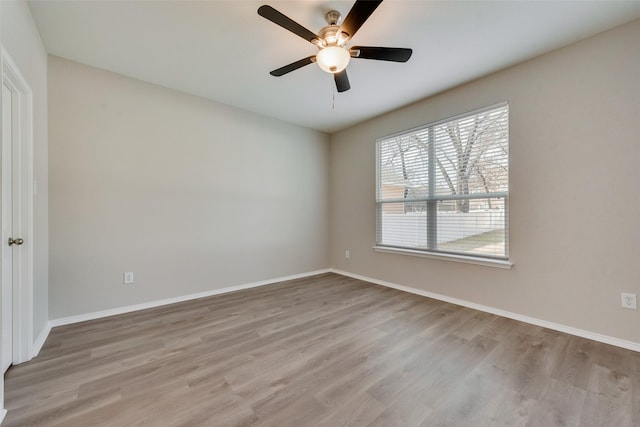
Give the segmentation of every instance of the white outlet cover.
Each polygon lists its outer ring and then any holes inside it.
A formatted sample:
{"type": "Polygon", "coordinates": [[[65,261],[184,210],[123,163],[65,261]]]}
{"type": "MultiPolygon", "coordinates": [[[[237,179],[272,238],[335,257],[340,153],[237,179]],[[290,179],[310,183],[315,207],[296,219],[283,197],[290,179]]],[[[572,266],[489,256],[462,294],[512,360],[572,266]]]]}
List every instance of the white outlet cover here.
{"type": "Polygon", "coordinates": [[[621,303],[623,308],[632,309],[637,309],[637,298],[636,294],[626,293],[622,293],[621,296],[621,303]]]}
{"type": "Polygon", "coordinates": [[[126,284],[133,284],[134,282],[134,273],[132,272],[125,272],[123,276],[123,283],[126,284]]]}

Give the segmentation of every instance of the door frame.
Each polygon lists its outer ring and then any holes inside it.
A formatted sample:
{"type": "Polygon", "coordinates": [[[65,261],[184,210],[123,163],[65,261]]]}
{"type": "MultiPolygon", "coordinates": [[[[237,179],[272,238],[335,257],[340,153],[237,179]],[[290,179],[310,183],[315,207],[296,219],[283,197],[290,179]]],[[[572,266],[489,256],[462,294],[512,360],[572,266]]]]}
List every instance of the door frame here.
{"type": "MultiPolygon", "coordinates": [[[[2,48],[1,52],[2,68],[2,82],[7,85],[15,97],[12,117],[14,134],[12,170],[13,188],[17,194],[13,194],[14,212],[18,214],[13,216],[13,229],[16,236],[24,239],[25,244],[13,252],[13,313],[13,364],[26,362],[32,358],[33,336],[33,201],[34,194],[33,161],[33,126],[34,122],[33,95],[31,88],[6,50],[2,48]]],[[[3,246],[8,242],[0,242],[3,246]]]]}

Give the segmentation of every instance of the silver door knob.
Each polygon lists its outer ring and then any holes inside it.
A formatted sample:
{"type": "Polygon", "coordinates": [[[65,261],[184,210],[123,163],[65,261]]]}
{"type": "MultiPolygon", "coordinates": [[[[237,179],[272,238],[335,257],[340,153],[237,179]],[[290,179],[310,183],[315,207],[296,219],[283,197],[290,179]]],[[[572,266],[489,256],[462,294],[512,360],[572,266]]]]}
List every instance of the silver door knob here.
{"type": "Polygon", "coordinates": [[[9,238],[8,242],[9,246],[16,245],[21,245],[25,242],[24,241],[22,238],[12,239],[14,238],[9,238]]]}

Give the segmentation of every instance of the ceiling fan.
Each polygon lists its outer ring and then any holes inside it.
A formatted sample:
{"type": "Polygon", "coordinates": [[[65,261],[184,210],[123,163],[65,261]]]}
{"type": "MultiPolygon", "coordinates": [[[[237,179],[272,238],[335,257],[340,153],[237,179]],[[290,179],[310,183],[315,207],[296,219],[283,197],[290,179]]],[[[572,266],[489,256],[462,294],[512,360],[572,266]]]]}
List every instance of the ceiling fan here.
{"type": "Polygon", "coordinates": [[[338,25],[341,15],[338,11],[330,11],[325,16],[328,25],[321,29],[317,35],[270,6],[264,5],[258,9],[258,14],[317,46],[319,50],[317,54],[302,59],[269,72],[273,76],[278,77],[310,64],[316,62],[322,70],[333,74],[338,93],[350,90],[350,83],[346,72],[346,68],[351,58],[371,59],[398,62],[406,62],[412,56],[412,49],[402,48],[359,46],[348,47],[349,43],[359,29],[379,5],[382,1],[357,0],[342,23],[338,25]]]}

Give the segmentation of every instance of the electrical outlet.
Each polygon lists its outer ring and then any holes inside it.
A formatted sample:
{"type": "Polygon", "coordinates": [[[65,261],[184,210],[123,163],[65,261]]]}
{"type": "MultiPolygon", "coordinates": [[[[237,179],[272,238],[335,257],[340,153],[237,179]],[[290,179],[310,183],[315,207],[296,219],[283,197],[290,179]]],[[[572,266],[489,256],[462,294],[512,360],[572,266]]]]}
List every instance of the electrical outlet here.
{"type": "Polygon", "coordinates": [[[637,309],[637,298],[636,294],[626,293],[622,293],[621,296],[621,304],[623,308],[632,309],[637,309]]]}
{"type": "Polygon", "coordinates": [[[132,272],[125,272],[123,275],[123,283],[126,284],[133,284],[134,282],[134,273],[132,272]]]}
{"type": "Polygon", "coordinates": [[[349,250],[345,250],[345,258],[350,258],[350,252],[349,250]]]}

